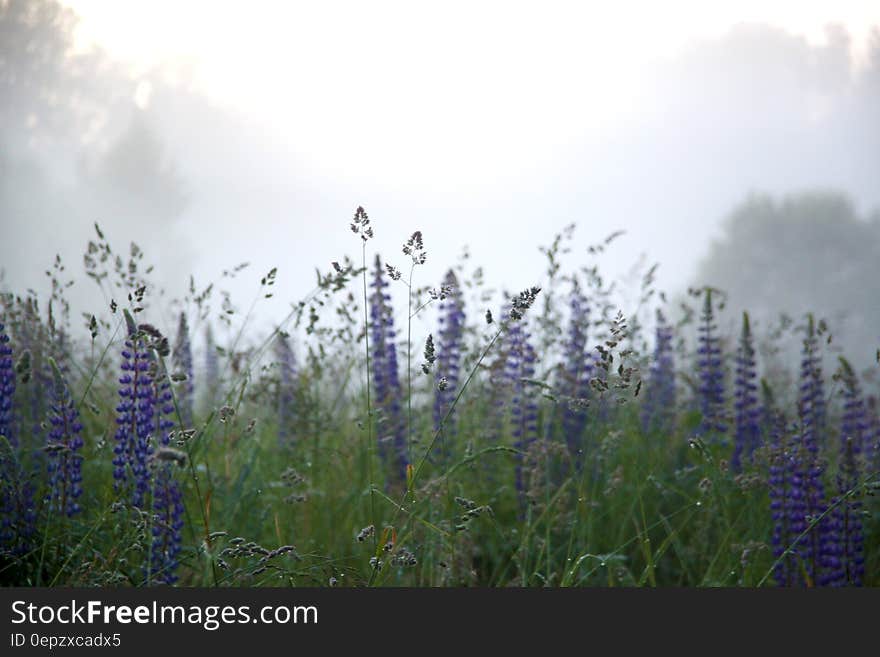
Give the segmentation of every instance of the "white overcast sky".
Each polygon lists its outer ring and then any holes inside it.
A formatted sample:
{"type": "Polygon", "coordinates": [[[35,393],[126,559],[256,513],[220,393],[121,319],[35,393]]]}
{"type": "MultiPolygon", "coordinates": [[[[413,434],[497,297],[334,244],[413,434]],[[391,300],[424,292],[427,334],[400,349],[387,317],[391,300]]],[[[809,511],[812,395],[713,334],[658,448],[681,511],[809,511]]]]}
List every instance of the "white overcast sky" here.
{"type": "Polygon", "coordinates": [[[175,60],[190,64],[201,87],[212,97],[263,119],[273,129],[295,140],[297,151],[330,175],[359,175],[368,167],[378,180],[393,178],[400,184],[480,186],[533,170],[575,137],[594,132],[631,111],[638,98],[645,63],[677,53],[692,39],[718,37],[737,22],[767,22],[821,43],[829,22],[847,26],[857,52],[872,25],[880,24],[880,3],[869,0],[737,0],[733,2],[694,0],[591,2],[413,2],[350,2],[65,0],[81,16],[80,43],[96,43],[138,68],[175,60]]]}
{"type": "MultiPolygon", "coordinates": [[[[365,205],[378,228],[375,247],[392,262],[401,242],[416,228],[424,231],[430,257],[422,282],[437,282],[466,243],[494,285],[520,289],[536,282],[544,268],[537,249],[572,220],[580,222],[578,253],[616,229],[629,232],[619,243],[620,262],[628,266],[642,254],[661,263],[661,286],[683,287],[725,213],[753,189],[782,193],[824,184],[854,194],[861,211],[880,203],[873,170],[836,145],[841,162],[779,151],[808,133],[780,134],[778,116],[748,117],[751,100],[740,97],[727,117],[699,113],[703,98],[688,87],[690,103],[666,134],[663,129],[664,99],[653,98],[655,77],[697,41],[720,39],[739,23],[767,23],[822,46],[828,23],[847,29],[856,62],[864,53],[872,26],[880,26],[880,2],[869,0],[774,0],[627,2],[331,2],[63,0],[80,16],[78,42],[81,49],[97,44],[138,72],[164,65],[187,71],[198,90],[244,119],[241,135],[211,135],[201,126],[171,117],[161,131],[192,193],[190,207],[170,249],[187,244],[180,257],[204,280],[235,263],[249,259],[261,270],[279,265],[279,297],[292,302],[312,286],[314,269],[359,249],[346,227],[356,205],[365,205]],[[767,139],[753,154],[741,149],[744,139],[767,139]]],[[[150,102],[146,88],[137,101],[150,102]]]]}

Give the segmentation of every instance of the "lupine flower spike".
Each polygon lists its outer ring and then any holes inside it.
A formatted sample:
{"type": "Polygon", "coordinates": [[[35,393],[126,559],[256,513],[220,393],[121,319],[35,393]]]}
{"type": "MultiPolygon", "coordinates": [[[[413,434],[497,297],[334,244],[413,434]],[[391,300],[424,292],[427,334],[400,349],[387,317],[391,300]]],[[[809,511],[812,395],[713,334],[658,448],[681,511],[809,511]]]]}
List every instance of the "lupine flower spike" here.
{"type": "MultiPolygon", "coordinates": [[[[444,279],[443,285],[451,290],[450,296],[440,303],[440,318],[439,343],[436,372],[433,415],[435,432],[439,426],[452,404],[458,390],[464,335],[465,319],[463,297],[453,270],[449,270],[444,279]]],[[[448,456],[448,445],[456,433],[454,417],[450,417],[443,428],[442,451],[448,456]]]]}
{"type": "Polygon", "coordinates": [[[378,441],[380,455],[387,463],[393,463],[398,476],[402,481],[405,475],[406,457],[406,427],[402,411],[402,390],[399,377],[395,330],[392,309],[390,305],[391,296],[384,291],[390,285],[385,279],[385,271],[377,254],[371,285],[373,291],[370,297],[370,336],[371,340],[373,385],[375,393],[375,404],[380,413],[377,424],[379,431],[378,441]]]}
{"type": "Polygon", "coordinates": [[[715,322],[715,311],[712,298],[712,290],[707,288],[705,292],[704,305],[699,328],[698,368],[699,372],[699,397],[702,420],[699,430],[701,434],[725,434],[727,427],[724,418],[724,375],[722,353],[720,339],[717,334],[717,326],[715,322]]]}
{"type": "Polygon", "coordinates": [[[53,392],[49,418],[49,431],[46,444],[48,459],[49,489],[49,500],[55,510],[70,517],[79,512],[80,507],[77,501],[82,493],[81,456],[79,452],[84,443],[81,434],[83,427],[79,419],[79,415],[62,374],[54,359],[50,359],[50,365],[53,371],[53,392]]]}
{"type": "MultiPolygon", "coordinates": [[[[823,481],[824,463],[820,455],[819,445],[825,443],[825,407],[823,375],[815,323],[812,315],[809,315],[803,347],[799,403],[800,430],[798,451],[799,455],[798,463],[799,467],[798,477],[805,506],[803,518],[796,518],[797,526],[806,529],[809,521],[820,517],[826,509],[824,485],[823,481]]],[[[807,538],[804,553],[806,576],[814,585],[822,584],[823,569],[829,566],[830,553],[836,538],[830,535],[831,528],[830,519],[826,517],[811,529],[807,538]]]]}
{"type": "MultiPolygon", "coordinates": [[[[507,336],[508,346],[505,377],[511,386],[510,413],[511,434],[514,439],[514,445],[522,454],[538,437],[538,406],[533,396],[528,394],[526,388],[526,380],[533,379],[535,374],[536,353],[529,340],[530,336],[523,323],[517,321],[510,325],[507,336]]],[[[525,494],[526,483],[523,478],[523,455],[518,453],[515,474],[516,489],[521,496],[525,494]]]]}
{"type": "Polygon", "coordinates": [[[153,380],[151,374],[151,355],[142,331],[136,326],[131,315],[125,309],[125,317],[128,336],[123,347],[119,393],[120,402],[117,408],[117,427],[113,460],[115,485],[117,491],[129,490],[132,505],[142,507],[149,489],[148,459],[151,452],[149,441],[154,428],[154,401],[153,380]]]}
{"type": "Polygon", "coordinates": [[[831,517],[833,534],[826,550],[829,567],[826,584],[834,586],[861,586],[864,575],[864,540],[861,496],[852,492],[858,490],[862,466],[862,458],[865,439],[870,429],[858,379],[849,362],[840,357],[840,375],[843,385],[844,410],[841,425],[837,482],[838,497],[831,501],[835,504],[831,517]]]}
{"type": "Polygon", "coordinates": [[[735,472],[740,470],[744,459],[748,460],[760,443],[760,412],[757,395],[755,352],[748,314],[744,312],[742,328],[736,359],[735,394],[735,433],[734,450],[730,465],[735,472]]]}
{"type": "Polygon", "coordinates": [[[675,419],[676,390],[673,342],[674,332],[672,326],[668,324],[662,312],[658,308],[655,335],[654,355],[650,367],[644,402],[641,411],[642,430],[649,432],[669,433],[674,429],[675,419]]]}
{"type": "Polygon", "coordinates": [[[20,464],[16,452],[17,442],[14,435],[14,424],[13,403],[16,381],[12,350],[9,345],[9,336],[6,334],[4,324],[0,322],[0,554],[22,555],[31,548],[30,542],[35,532],[37,515],[35,506],[33,486],[20,464]]]}
{"type": "Polygon", "coordinates": [[[185,455],[170,449],[170,431],[174,426],[171,416],[174,411],[167,372],[162,370],[159,362],[154,361],[154,373],[152,387],[154,418],[153,424],[157,429],[156,446],[152,449],[149,463],[152,477],[152,533],[149,564],[145,574],[147,583],[159,583],[172,584],[177,581],[178,556],[181,550],[184,507],[182,493],[174,473],[175,464],[185,459],[185,455]]]}

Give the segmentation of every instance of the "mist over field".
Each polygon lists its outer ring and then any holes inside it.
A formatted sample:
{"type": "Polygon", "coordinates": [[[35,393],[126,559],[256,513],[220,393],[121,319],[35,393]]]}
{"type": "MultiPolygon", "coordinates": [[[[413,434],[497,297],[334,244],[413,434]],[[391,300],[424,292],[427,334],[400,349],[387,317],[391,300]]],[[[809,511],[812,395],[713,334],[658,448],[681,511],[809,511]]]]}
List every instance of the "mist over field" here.
{"type": "MultiPolygon", "coordinates": [[[[777,197],[817,190],[843,194],[863,219],[880,205],[880,37],[866,25],[829,24],[823,37],[810,39],[779,24],[733,23],[716,35],[690,37],[662,50],[638,30],[589,50],[567,22],[564,7],[530,17],[515,10],[492,31],[490,15],[476,14],[473,23],[438,21],[448,32],[421,40],[357,12],[334,23],[327,15],[293,14],[294,34],[307,41],[290,55],[268,14],[256,25],[241,26],[241,43],[252,45],[260,24],[268,30],[266,42],[240,54],[222,94],[198,76],[209,60],[151,60],[133,70],[131,62],[77,40],[77,25],[88,33],[96,10],[86,2],[87,18],[76,22],[77,3],[62,11],[54,2],[3,2],[0,215],[4,231],[0,254],[6,288],[47,290],[44,273],[56,252],[76,271],[96,220],[119,249],[136,240],[170,297],[184,294],[191,272],[202,286],[243,260],[252,263],[254,273],[228,285],[237,299],[249,299],[259,275],[277,265],[283,292],[258,311],[274,322],[314,286],[314,271],[355,250],[345,225],[358,204],[374,217],[377,249],[390,261],[412,230],[423,230],[432,255],[422,275],[435,284],[467,245],[482,266],[490,286],[513,288],[541,278],[544,269],[536,249],[572,222],[579,224],[569,262],[581,265],[585,248],[617,230],[626,231],[603,266],[609,277],[620,277],[640,260],[659,263],[658,284],[671,295],[705,282],[699,269],[726,217],[753,192],[777,197]],[[232,80],[256,79],[237,97],[232,80]]],[[[70,294],[83,311],[94,301],[93,291],[79,281],[70,294]]],[[[810,256],[789,251],[787,259],[810,256]]]]}
{"type": "Polygon", "coordinates": [[[144,586],[861,586],[880,582],[880,171],[880,5],[842,0],[827,8],[795,1],[619,3],[599,10],[588,3],[369,3],[101,2],[97,0],[0,0],[0,586],[144,586]]]}

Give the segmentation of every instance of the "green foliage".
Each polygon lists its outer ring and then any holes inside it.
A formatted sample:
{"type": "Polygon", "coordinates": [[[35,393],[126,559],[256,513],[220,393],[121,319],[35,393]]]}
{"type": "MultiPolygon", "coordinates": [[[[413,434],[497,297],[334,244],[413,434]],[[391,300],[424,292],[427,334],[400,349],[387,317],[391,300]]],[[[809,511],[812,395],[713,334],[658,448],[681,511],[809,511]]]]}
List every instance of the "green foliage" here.
{"type": "MultiPolygon", "coordinates": [[[[183,489],[186,509],[179,584],[186,586],[765,586],[773,583],[772,521],[767,480],[774,454],[769,437],[739,473],[727,467],[732,446],[692,437],[702,420],[692,399],[683,399],[672,431],[645,430],[639,416],[639,367],[646,359],[631,350],[640,341],[619,311],[588,328],[603,341],[593,356],[602,381],[586,399],[577,399],[557,375],[564,316],[559,307],[533,304],[541,290],[533,286],[517,298],[519,320],[503,311],[485,325],[478,279],[461,281],[476,296],[455,410],[456,432],[444,436],[447,458],[437,458],[438,436],[432,417],[433,377],[415,376],[404,401],[411,408],[412,463],[402,482],[396,465],[381,461],[376,445],[379,409],[367,394],[369,353],[356,327],[364,310],[354,292],[363,285],[351,260],[345,259],[267,336],[252,328],[251,314],[271,283],[275,294],[283,292],[281,269],[253,279],[257,292],[250,313],[240,316],[229,299],[212,311],[211,284],[198,294],[194,282],[184,303],[200,321],[218,327],[216,381],[196,372],[196,417],[184,426],[176,401],[169,457],[183,489]],[[512,321],[525,321],[543,349],[535,377],[524,382],[520,393],[537,403],[538,440],[520,450],[505,409],[514,402],[502,376],[509,349],[504,334],[512,321]],[[300,353],[293,394],[285,390],[271,345],[299,327],[294,339],[300,353]],[[582,452],[574,454],[564,433],[564,413],[573,405],[587,410],[582,452]],[[291,419],[281,420],[277,404],[287,398],[296,407],[291,419]],[[280,421],[289,421],[286,440],[279,441],[280,421]],[[522,490],[517,490],[515,468],[521,468],[522,490]]],[[[43,321],[37,299],[2,295],[2,313],[17,354],[26,342],[34,354],[27,382],[21,370],[15,399],[20,408],[37,394],[43,363],[58,363],[52,372],[68,377],[84,428],[82,513],[70,518],[54,516],[46,503],[39,453],[45,439],[37,416],[27,415],[17,438],[37,500],[35,534],[26,552],[0,556],[0,582],[8,585],[141,586],[153,518],[114,490],[112,462],[118,400],[118,360],[126,325],[165,315],[156,305],[149,272],[138,257],[114,276],[102,273],[115,259],[110,256],[88,270],[102,291],[112,279],[127,296],[121,309],[111,297],[109,313],[88,314],[78,330],[65,326],[65,351],[43,321]]],[[[880,541],[877,505],[865,498],[866,584],[879,585],[880,541]]],[[[861,496],[878,485],[871,471],[850,494],[861,496]]],[[[149,326],[150,346],[163,345],[161,327],[149,326]]],[[[679,361],[686,370],[694,355],[679,344],[679,361]]],[[[172,378],[172,391],[179,396],[185,381],[172,378]]],[[[102,252],[115,253],[99,232],[102,252]]],[[[829,483],[837,472],[832,458],[829,483]]]]}

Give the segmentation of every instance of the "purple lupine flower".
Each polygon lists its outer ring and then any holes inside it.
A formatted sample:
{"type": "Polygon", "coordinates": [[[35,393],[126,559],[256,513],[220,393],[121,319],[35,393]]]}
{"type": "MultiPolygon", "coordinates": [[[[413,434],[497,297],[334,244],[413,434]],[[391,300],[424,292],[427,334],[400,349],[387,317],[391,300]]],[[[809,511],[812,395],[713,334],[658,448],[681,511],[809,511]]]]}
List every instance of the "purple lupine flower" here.
{"type": "MultiPolygon", "coordinates": [[[[173,473],[173,463],[166,460],[152,458],[150,464],[152,468],[152,540],[149,563],[145,566],[147,583],[174,584],[177,580],[178,556],[181,550],[184,507],[181,489],[173,473]]],[[[154,373],[152,387],[154,421],[153,425],[158,428],[158,437],[157,444],[162,448],[168,448],[170,443],[170,430],[175,426],[170,416],[174,411],[173,400],[170,389],[170,383],[166,372],[161,371],[158,361],[153,360],[154,373]]]]}
{"type": "MultiPolygon", "coordinates": [[[[515,341],[509,329],[504,334],[499,340],[488,369],[488,379],[487,404],[490,409],[484,425],[487,437],[490,442],[497,443],[503,438],[508,418],[513,387],[515,383],[514,372],[509,366],[512,351],[515,341]]],[[[501,307],[498,317],[504,317],[508,315],[511,306],[501,307]]]]}
{"type": "Polygon", "coordinates": [[[119,389],[120,403],[117,407],[117,430],[115,436],[116,443],[113,458],[115,487],[118,492],[130,487],[132,505],[142,507],[149,489],[148,459],[151,453],[150,437],[155,428],[154,421],[154,394],[151,370],[152,354],[148,349],[144,335],[135,325],[127,310],[125,315],[128,333],[122,352],[123,361],[121,365],[122,374],[119,379],[119,389]]]}
{"type": "Polygon", "coordinates": [[[770,506],[774,527],[772,538],[773,556],[777,560],[774,570],[774,578],[779,586],[788,587],[804,585],[802,565],[805,559],[808,538],[798,538],[807,529],[807,508],[798,441],[792,439],[786,430],[784,418],[776,409],[768,408],[766,414],[772,427],[770,434],[771,453],[768,478],[770,506]]]}
{"type": "MultiPolygon", "coordinates": [[[[840,548],[840,558],[842,562],[842,584],[848,586],[862,586],[865,575],[865,538],[862,523],[862,501],[857,497],[849,497],[838,509],[841,515],[840,522],[841,543],[840,548]]],[[[841,495],[845,495],[858,485],[861,464],[856,454],[855,440],[848,440],[841,447],[842,452],[838,480],[838,489],[841,495]]]]}
{"type": "Polygon", "coordinates": [[[6,333],[4,324],[0,321],[0,436],[5,437],[14,447],[13,424],[13,400],[15,392],[15,376],[12,350],[9,344],[10,339],[6,333]]]}
{"type": "MultiPolygon", "coordinates": [[[[536,353],[529,340],[530,336],[522,321],[513,321],[508,328],[507,335],[508,344],[505,377],[511,386],[511,395],[509,409],[509,415],[511,426],[511,434],[515,440],[514,446],[523,453],[538,437],[538,406],[533,396],[526,394],[526,380],[532,379],[535,374],[536,353]]],[[[525,483],[523,477],[523,455],[518,453],[515,474],[516,489],[522,495],[525,491],[525,483]]]]}
{"type": "Polygon", "coordinates": [[[721,345],[715,322],[715,313],[712,301],[712,290],[706,288],[704,304],[699,330],[698,366],[700,383],[698,392],[702,420],[699,430],[700,434],[712,433],[723,434],[728,430],[724,418],[724,375],[721,345]]]}
{"type": "MultiPolygon", "coordinates": [[[[842,570],[840,584],[850,586],[862,586],[865,572],[864,537],[862,519],[862,501],[857,497],[850,497],[835,509],[840,513],[840,537],[839,557],[842,563],[842,570]]],[[[838,488],[841,495],[845,495],[859,485],[861,464],[857,454],[855,440],[848,440],[841,446],[842,452],[840,470],[838,477],[838,488]]]]}
{"type": "MultiPolygon", "coordinates": [[[[487,370],[488,374],[486,401],[488,408],[488,415],[484,423],[484,429],[488,442],[497,443],[502,439],[506,418],[511,382],[507,380],[507,368],[506,370],[508,347],[507,340],[502,338],[494,352],[487,370]]],[[[500,314],[503,315],[503,308],[500,314]]]]}
{"type": "Polygon", "coordinates": [[[841,357],[840,377],[843,382],[844,413],[842,417],[839,468],[837,478],[838,497],[833,500],[834,507],[830,515],[830,524],[833,531],[826,547],[827,570],[824,574],[824,584],[834,586],[861,586],[864,574],[864,539],[861,515],[862,503],[858,497],[842,498],[859,485],[860,463],[866,434],[870,429],[858,380],[848,361],[841,357]]]}
{"type": "Polygon", "coordinates": [[[48,499],[53,509],[71,517],[80,511],[78,499],[82,493],[81,456],[78,452],[84,445],[81,435],[83,427],[79,419],[79,415],[61,371],[54,360],[50,360],[54,377],[53,393],[49,417],[49,431],[46,444],[48,459],[49,491],[48,499]]]}
{"type": "Polygon", "coordinates": [[[872,430],[872,425],[858,379],[852,367],[847,360],[841,357],[841,379],[844,385],[842,394],[844,401],[841,422],[841,438],[840,453],[842,457],[846,451],[851,451],[858,459],[870,445],[870,438],[872,430]],[[845,446],[851,440],[853,444],[851,450],[845,446]]]}
{"type": "Polygon", "coordinates": [[[642,427],[645,432],[671,433],[674,429],[676,397],[675,368],[673,344],[674,328],[667,323],[662,311],[657,309],[654,352],[650,368],[641,415],[642,427]]]}
{"type": "Polygon", "coordinates": [[[758,404],[756,378],[757,380],[754,344],[748,314],[743,312],[743,323],[736,358],[735,385],[734,384],[735,432],[734,450],[731,461],[731,466],[734,472],[738,472],[742,466],[743,459],[749,459],[760,442],[760,409],[758,404]]]}
{"type": "Polygon", "coordinates": [[[399,478],[404,479],[407,459],[406,429],[402,411],[402,392],[399,376],[394,324],[389,294],[384,291],[389,284],[385,279],[385,270],[377,254],[373,279],[370,285],[374,290],[370,297],[370,333],[372,349],[372,374],[375,396],[375,405],[380,411],[377,423],[379,452],[385,462],[393,463],[399,478]]]}
{"type": "Polygon", "coordinates": [[[157,360],[154,354],[150,353],[150,365],[149,370],[152,391],[151,408],[153,415],[150,451],[157,443],[166,447],[169,443],[169,431],[175,426],[172,417],[175,411],[174,402],[169,376],[162,366],[161,362],[157,360]]]}
{"type": "Polygon", "coordinates": [[[179,563],[182,541],[183,518],[185,510],[181,489],[173,474],[171,463],[160,463],[154,475],[152,543],[150,557],[150,568],[147,578],[148,582],[174,584],[178,578],[176,573],[179,563]]]}
{"type": "MultiPolygon", "coordinates": [[[[821,361],[814,321],[811,314],[808,319],[806,336],[804,340],[798,409],[800,419],[799,452],[800,456],[798,476],[802,477],[802,487],[805,505],[804,530],[808,521],[821,516],[826,509],[823,479],[824,465],[820,457],[819,445],[824,444],[825,412],[824,386],[821,361]]],[[[807,537],[804,557],[807,577],[815,584],[821,584],[823,567],[828,566],[833,559],[834,527],[827,516],[814,525],[807,537]]]]}
{"type": "Polygon", "coordinates": [[[291,445],[294,439],[294,427],[296,415],[295,402],[295,391],[297,371],[295,355],[285,335],[279,334],[275,341],[275,355],[279,369],[278,410],[278,420],[279,424],[278,435],[279,445],[291,445]]]}
{"type": "MultiPolygon", "coordinates": [[[[451,291],[449,295],[439,306],[440,315],[439,320],[440,325],[435,374],[435,391],[433,412],[434,430],[438,430],[442,421],[453,402],[460,382],[460,371],[464,337],[465,319],[463,295],[454,272],[449,269],[442,284],[451,291]]],[[[448,447],[450,440],[455,434],[454,416],[450,416],[443,428],[443,451],[448,454],[448,447]]]]}
{"type": "Polygon", "coordinates": [[[587,329],[589,325],[590,310],[587,299],[581,290],[577,279],[573,279],[569,302],[570,312],[568,329],[563,348],[562,383],[564,396],[570,398],[563,411],[562,424],[567,446],[578,468],[582,467],[584,450],[584,434],[587,422],[587,414],[586,405],[591,396],[590,380],[594,373],[594,361],[587,345],[587,329]]]}
{"type": "Polygon", "coordinates": [[[783,556],[784,551],[791,546],[793,538],[789,529],[790,507],[792,500],[788,489],[792,474],[790,443],[785,430],[785,418],[782,412],[777,409],[772,389],[765,379],[761,379],[762,403],[761,411],[762,427],[768,437],[768,442],[770,449],[768,461],[768,487],[771,514],[774,526],[771,542],[774,558],[779,560],[774,567],[774,578],[778,586],[793,586],[797,583],[796,552],[783,556]]]}
{"type": "Polygon", "coordinates": [[[185,313],[181,312],[179,320],[177,336],[173,356],[173,364],[176,371],[186,377],[177,397],[182,423],[187,427],[192,426],[194,395],[194,377],[192,351],[188,323],[185,313]]]}
{"type": "Polygon", "coordinates": [[[34,484],[26,474],[24,469],[13,454],[4,453],[0,458],[0,472],[4,478],[0,485],[0,555],[22,556],[32,549],[32,541],[36,532],[37,515],[34,484]]]}
{"type": "Polygon", "coordinates": [[[13,433],[14,422],[13,403],[16,382],[11,348],[4,324],[0,321],[0,437],[0,509],[0,554],[22,555],[30,549],[30,540],[35,532],[36,515],[33,486],[25,474],[17,457],[13,433]]]}
{"type": "Polygon", "coordinates": [[[866,465],[869,471],[876,472],[880,469],[880,411],[877,397],[870,395],[867,401],[867,413],[869,428],[866,434],[864,448],[866,465]]]}
{"type": "Polygon", "coordinates": [[[799,405],[799,413],[803,423],[807,429],[804,435],[806,447],[811,454],[818,455],[820,451],[825,445],[826,413],[826,406],[822,368],[822,358],[814,319],[812,315],[808,315],[808,319],[802,354],[799,405]]]}

